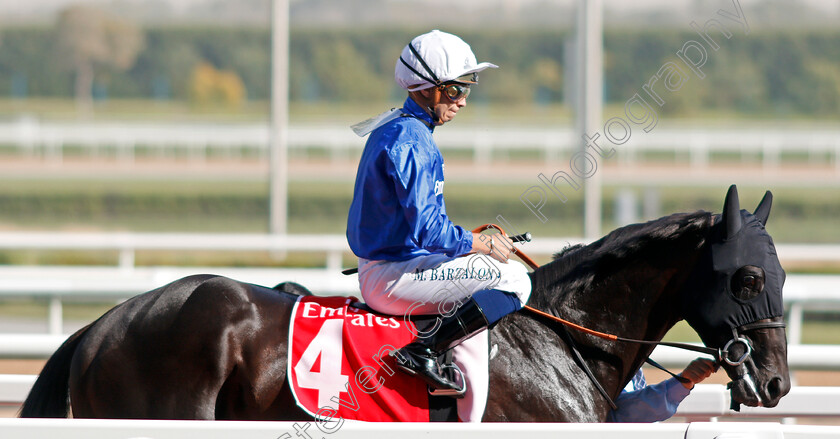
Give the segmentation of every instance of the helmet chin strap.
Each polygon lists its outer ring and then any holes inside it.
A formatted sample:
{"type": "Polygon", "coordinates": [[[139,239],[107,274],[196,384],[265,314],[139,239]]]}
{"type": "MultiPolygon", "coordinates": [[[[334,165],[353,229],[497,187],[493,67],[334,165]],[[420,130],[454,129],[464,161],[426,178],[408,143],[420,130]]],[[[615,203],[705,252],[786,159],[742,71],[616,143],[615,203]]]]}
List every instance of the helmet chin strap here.
{"type": "Polygon", "coordinates": [[[435,105],[440,102],[441,94],[441,90],[437,87],[432,87],[432,98],[430,104],[426,108],[432,119],[435,126],[443,125],[434,108],[435,105]]]}
{"type": "Polygon", "coordinates": [[[428,107],[429,112],[432,118],[433,124],[435,126],[439,126],[443,125],[443,123],[434,111],[433,107],[428,107]]]}
{"type": "Polygon", "coordinates": [[[429,88],[431,95],[428,99],[421,89],[421,91],[412,92],[414,99],[420,106],[424,108],[431,117],[434,125],[436,126],[443,125],[434,109],[435,105],[440,102],[441,92],[437,87],[429,88]],[[418,100],[422,100],[422,102],[418,102],[418,100]]]}

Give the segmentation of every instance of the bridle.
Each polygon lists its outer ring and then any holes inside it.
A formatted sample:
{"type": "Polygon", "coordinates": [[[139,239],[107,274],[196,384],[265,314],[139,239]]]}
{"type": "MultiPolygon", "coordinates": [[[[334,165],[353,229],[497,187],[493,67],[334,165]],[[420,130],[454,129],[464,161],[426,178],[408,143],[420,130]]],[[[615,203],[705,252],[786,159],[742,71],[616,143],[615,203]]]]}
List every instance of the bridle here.
{"type": "MultiPolygon", "coordinates": [[[[577,324],[527,305],[522,308],[531,313],[568,327],[593,336],[608,340],[649,345],[660,345],[698,352],[712,356],[718,364],[724,363],[736,368],[740,380],[744,378],[758,397],[758,392],[744,364],[751,356],[754,349],[749,339],[743,336],[744,332],[761,329],[786,328],[785,321],[772,321],[766,322],[758,321],[739,326],[732,329],[732,338],[721,348],[716,348],[685,343],[632,339],[597,331],[577,324]],[[729,354],[738,351],[734,349],[739,345],[743,345],[743,352],[734,360],[729,354]]],[[[574,346],[571,338],[567,337],[567,341],[581,366],[595,386],[610,404],[613,410],[617,408],[616,404],[597,380],[574,346]]],[[[522,261],[535,270],[540,266],[520,250],[511,246],[512,250],[522,261]]],[[[505,231],[495,224],[486,224],[473,230],[476,234],[489,229],[495,229],[506,236],[505,231]]],[[[532,239],[529,233],[507,237],[513,242],[528,242],[532,239]]],[[[649,363],[667,372],[679,380],[681,377],[672,373],[649,359],[649,363]]],[[[736,404],[733,400],[732,408],[737,410],[736,404]]]]}
{"type": "Polygon", "coordinates": [[[787,327],[784,321],[773,322],[775,321],[765,322],[758,321],[743,325],[733,329],[733,338],[726,343],[720,351],[724,355],[720,358],[731,366],[740,366],[750,357],[753,350],[753,346],[748,339],[742,336],[743,332],[760,329],[768,329],[783,328],[787,327]],[[733,360],[727,355],[732,347],[738,344],[744,345],[744,352],[737,360],[733,360]]]}

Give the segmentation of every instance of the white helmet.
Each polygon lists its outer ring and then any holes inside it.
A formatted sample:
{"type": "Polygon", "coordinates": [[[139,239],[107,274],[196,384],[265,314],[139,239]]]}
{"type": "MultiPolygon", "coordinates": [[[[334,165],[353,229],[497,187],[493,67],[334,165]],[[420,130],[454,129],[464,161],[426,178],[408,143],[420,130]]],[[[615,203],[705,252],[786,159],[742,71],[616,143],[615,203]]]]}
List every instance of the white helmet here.
{"type": "Polygon", "coordinates": [[[477,73],[487,68],[497,68],[498,66],[488,62],[477,63],[476,58],[469,45],[457,36],[436,30],[416,37],[404,48],[396,64],[395,71],[395,78],[398,85],[404,89],[411,91],[421,90],[455,80],[466,83],[476,83],[478,79],[477,73]]]}

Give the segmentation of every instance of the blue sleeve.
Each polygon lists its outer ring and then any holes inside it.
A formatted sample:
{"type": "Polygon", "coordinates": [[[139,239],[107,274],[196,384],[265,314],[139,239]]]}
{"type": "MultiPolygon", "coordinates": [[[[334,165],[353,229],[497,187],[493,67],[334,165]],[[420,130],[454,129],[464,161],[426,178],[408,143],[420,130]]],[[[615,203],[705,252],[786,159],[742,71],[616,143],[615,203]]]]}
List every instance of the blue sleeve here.
{"type": "Polygon", "coordinates": [[[674,378],[670,378],[664,381],[635,390],[623,390],[615,401],[618,409],[611,412],[608,418],[608,422],[626,422],[645,423],[663,421],[674,415],[679,405],[691,391],[674,378]]]}
{"type": "Polygon", "coordinates": [[[445,213],[442,194],[436,191],[436,184],[443,184],[443,175],[437,181],[434,166],[434,160],[427,151],[415,142],[408,142],[392,148],[389,155],[394,168],[396,190],[406,221],[411,229],[411,237],[417,246],[434,253],[443,253],[449,256],[457,256],[468,253],[472,247],[472,234],[452,222],[445,213]]]}

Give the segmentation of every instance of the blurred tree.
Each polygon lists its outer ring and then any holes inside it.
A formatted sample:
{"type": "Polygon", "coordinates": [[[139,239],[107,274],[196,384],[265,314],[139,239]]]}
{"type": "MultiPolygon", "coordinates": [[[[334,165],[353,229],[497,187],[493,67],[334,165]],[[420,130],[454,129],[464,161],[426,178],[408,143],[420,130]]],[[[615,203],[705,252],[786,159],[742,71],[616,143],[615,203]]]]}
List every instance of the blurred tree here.
{"type": "MultiPolygon", "coordinates": [[[[666,103],[660,107],[654,106],[660,114],[675,117],[695,116],[702,111],[702,99],[714,86],[708,75],[703,79],[693,74],[677,57],[668,57],[663,59],[660,67],[669,61],[682,70],[673,74],[672,83],[673,90],[668,90],[665,86],[666,77],[662,77],[654,86],[655,93],[666,103]]],[[[654,105],[651,99],[648,104],[654,105]]],[[[641,94],[647,99],[646,93],[641,94]]]]}
{"type": "Polygon", "coordinates": [[[536,61],[532,67],[531,74],[536,87],[536,97],[537,101],[546,103],[554,101],[558,102],[562,99],[563,83],[563,79],[562,68],[559,62],[550,58],[541,58],[536,61]]]}
{"type": "MultiPolygon", "coordinates": [[[[191,99],[191,71],[203,60],[218,70],[235,72],[245,87],[245,98],[258,101],[269,99],[270,33],[266,27],[241,28],[210,25],[172,25],[144,28],[141,42],[144,47],[130,68],[123,71],[112,63],[101,61],[116,43],[105,36],[105,25],[86,32],[100,37],[100,45],[70,50],[82,36],[62,38],[54,27],[27,25],[2,27],[2,49],[0,53],[0,94],[17,96],[65,98],[74,94],[74,81],[81,82],[74,62],[76,52],[81,50],[98,85],[107,83],[109,99],[166,97],[183,102],[191,99]],[[61,49],[60,56],[47,56],[52,50],[61,49]]],[[[734,36],[726,40],[716,29],[712,36],[721,46],[716,52],[709,48],[704,80],[687,70],[688,81],[676,92],[658,89],[666,103],[659,111],[665,116],[749,114],[787,116],[798,115],[836,120],[840,112],[840,63],[840,32],[836,28],[808,29],[756,29],[747,37],[729,25],[734,36]]],[[[395,85],[393,75],[396,57],[409,39],[429,29],[381,27],[349,29],[311,28],[295,24],[290,39],[290,97],[296,101],[402,101],[405,92],[395,85]]],[[[566,33],[558,30],[489,28],[479,29],[450,29],[470,43],[479,59],[497,63],[501,68],[481,75],[481,85],[471,94],[471,102],[495,104],[541,102],[556,102],[564,90],[554,88],[558,81],[568,81],[569,66],[563,65],[566,33]]],[[[674,55],[688,40],[702,41],[696,32],[654,26],[639,29],[619,27],[607,30],[604,39],[605,101],[620,105],[637,93],[668,60],[683,65],[674,55]]],[[[78,20],[94,21],[96,11],[78,20]]],[[[71,26],[68,11],[63,28],[71,26]]]]}
{"type": "Polygon", "coordinates": [[[59,14],[55,35],[57,40],[58,54],[62,62],[75,71],[75,96],[79,113],[83,117],[89,115],[92,109],[92,92],[96,69],[107,66],[122,70],[130,68],[144,45],[144,35],[134,24],[94,7],[83,5],[74,5],[65,9],[59,14]]]}
{"type": "Polygon", "coordinates": [[[715,58],[709,63],[708,76],[703,80],[708,82],[708,87],[705,88],[702,103],[703,108],[725,109],[748,113],[755,113],[767,108],[767,85],[765,77],[760,70],[752,57],[746,57],[740,52],[731,51],[727,52],[722,51],[715,54],[715,58]]]}
{"type": "Polygon", "coordinates": [[[513,68],[504,69],[500,68],[480,77],[481,87],[476,90],[476,97],[472,99],[475,102],[490,102],[504,104],[531,102],[535,96],[537,88],[535,86],[532,78],[513,68]]]}
{"type": "Polygon", "coordinates": [[[815,114],[836,114],[840,108],[840,67],[837,66],[836,60],[818,59],[808,60],[805,66],[805,70],[807,74],[806,85],[802,87],[798,94],[804,98],[802,108],[805,112],[815,114]]]}
{"type": "Polygon", "coordinates": [[[192,103],[203,106],[216,104],[220,104],[232,107],[236,107],[241,105],[245,97],[245,88],[242,81],[236,73],[228,71],[222,71],[218,70],[209,63],[203,62],[195,67],[190,77],[190,99],[192,103]]]}
{"type": "Polygon", "coordinates": [[[606,30],[604,37],[604,53],[605,63],[604,80],[608,84],[605,99],[612,102],[624,102],[638,92],[642,92],[641,86],[647,83],[651,76],[656,73],[665,61],[673,61],[673,54],[689,39],[697,37],[683,34],[676,30],[666,29],[659,29],[653,30],[643,29],[638,31],[616,30],[606,30]]]}
{"type": "Polygon", "coordinates": [[[181,99],[186,99],[189,95],[191,86],[189,82],[190,77],[187,73],[192,71],[202,61],[194,46],[182,41],[175,39],[171,39],[160,44],[159,58],[155,59],[153,72],[161,73],[171,81],[174,97],[181,99]]]}
{"type": "Polygon", "coordinates": [[[242,83],[247,84],[246,91],[246,98],[253,96],[268,96],[270,93],[270,75],[271,67],[268,47],[251,44],[247,44],[235,52],[231,58],[230,63],[233,70],[242,77],[242,83]]]}
{"type": "Polygon", "coordinates": [[[808,58],[813,55],[809,50],[806,40],[790,32],[782,33],[764,33],[751,44],[749,55],[745,52],[744,56],[753,59],[757,64],[764,78],[768,100],[779,114],[789,114],[793,112],[798,112],[809,106],[809,98],[802,99],[799,95],[800,91],[807,91],[810,87],[807,80],[808,75],[805,70],[805,65],[808,58]]]}
{"type": "Polygon", "coordinates": [[[336,38],[323,44],[315,46],[310,56],[313,70],[320,83],[322,93],[325,98],[346,102],[361,101],[384,101],[388,98],[393,80],[376,74],[367,60],[354,46],[350,41],[336,38]]]}

